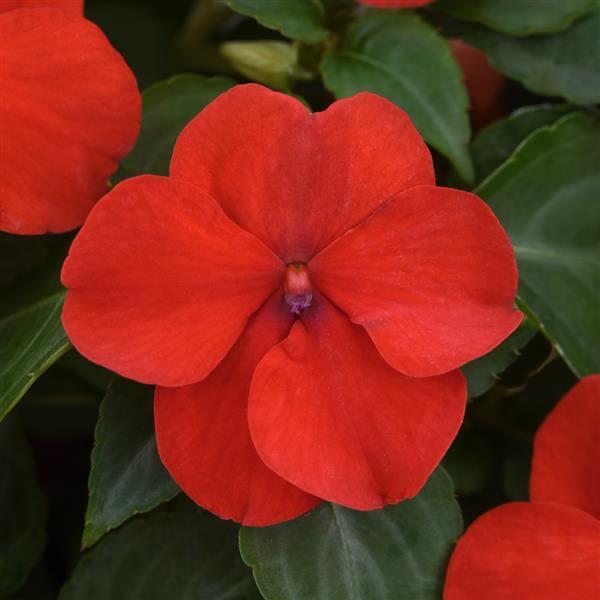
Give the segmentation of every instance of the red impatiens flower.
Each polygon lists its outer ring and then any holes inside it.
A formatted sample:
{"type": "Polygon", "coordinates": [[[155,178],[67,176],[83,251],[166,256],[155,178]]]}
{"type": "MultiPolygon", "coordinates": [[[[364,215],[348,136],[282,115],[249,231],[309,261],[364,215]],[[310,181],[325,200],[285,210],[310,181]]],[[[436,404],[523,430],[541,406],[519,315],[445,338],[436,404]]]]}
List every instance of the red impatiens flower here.
{"type": "Polygon", "coordinates": [[[485,54],[480,50],[458,39],[450,40],[453,53],[463,72],[463,77],[469,94],[471,118],[475,127],[480,128],[492,122],[502,116],[503,110],[501,94],[504,83],[504,77],[491,66],[485,54]]]}
{"type": "MultiPolygon", "coordinates": [[[[141,114],[141,99],[133,74],[99,29],[89,21],[67,10],[23,8],[0,13],[0,164],[0,230],[18,234],[36,234],[66,231],[80,226],[94,204],[107,191],[107,180],[116,169],[119,161],[131,148],[137,136],[141,114]]],[[[68,6],[65,2],[53,2],[57,6],[68,6]]]]}
{"type": "Polygon", "coordinates": [[[0,0],[0,13],[21,8],[35,9],[40,8],[55,8],[81,15],[83,12],[84,4],[84,0],[0,0]]]}
{"type": "Polygon", "coordinates": [[[369,92],[336,102],[323,113],[312,114],[295,98],[252,84],[234,87],[213,102],[185,128],[175,147],[169,177],[142,176],[121,183],[96,206],[75,241],[62,273],[68,292],[62,321],[73,343],[87,357],[133,379],[156,384],[155,417],[160,457],[176,481],[197,503],[220,515],[254,526],[287,520],[308,510],[321,498],[359,509],[374,509],[415,495],[443,456],[462,422],[466,389],[458,366],[489,351],[515,329],[522,316],[512,308],[518,276],[509,239],[488,207],[473,194],[436,187],[430,153],[405,113],[388,101],[369,92]]]}
{"type": "Polygon", "coordinates": [[[423,6],[431,3],[434,0],[358,0],[363,4],[374,6],[382,8],[410,8],[423,6]]]}
{"type": "Polygon", "coordinates": [[[593,375],[583,379],[564,397],[539,429],[535,439],[530,488],[531,503],[508,503],[487,513],[477,520],[458,543],[450,562],[444,593],[444,600],[472,600],[479,597],[488,600],[592,600],[600,597],[600,480],[598,476],[600,421],[600,375],[593,375]]]}

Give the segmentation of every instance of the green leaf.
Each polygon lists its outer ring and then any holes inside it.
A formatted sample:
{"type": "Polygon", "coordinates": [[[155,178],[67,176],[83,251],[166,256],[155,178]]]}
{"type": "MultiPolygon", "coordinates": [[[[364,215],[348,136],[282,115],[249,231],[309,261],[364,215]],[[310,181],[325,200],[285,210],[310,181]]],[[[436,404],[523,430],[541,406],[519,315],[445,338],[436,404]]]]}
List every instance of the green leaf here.
{"type": "Polygon", "coordinates": [[[226,0],[227,4],[235,11],[254,18],[263,26],[280,31],[284,35],[290,38],[300,40],[310,44],[321,42],[329,36],[329,32],[323,23],[324,9],[319,0],[259,0],[226,0]]]}
{"type": "Polygon", "coordinates": [[[196,508],[186,507],[169,513],[160,511],[130,522],[120,529],[108,535],[81,559],[70,579],[60,592],[59,600],[167,600],[248,600],[259,598],[250,574],[239,558],[236,540],[237,527],[196,508]]]}
{"type": "Polygon", "coordinates": [[[553,126],[542,128],[528,138],[502,167],[493,173],[477,191],[491,206],[507,231],[514,245],[520,272],[519,298],[524,309],[531,314],[575,373],[580,376],[600,371],[600,314],[597,297],[600,280],[600,165],[600,121],[592,115],[576,114],[564,117],[553,126]]]}
{"type": "Polygon", "coordinates": [[[495,465],[493,449],[495,440],[491,439],[488,433],[484,433],[464,423],[457,437],[450,447],[443,460],[443,468],[449,473],[455,486],[456,492],[462,496],[476,493],[483,489],[490,474],[494,472],[495,465]]]}
{"type": "Polygon", "coordinates": [[[510,37],[476,25],[455,22],[449,26],[449,33],[459,37],[484,51],[494,66],[509,77],[518,81],[532,91],[541,95],[562,97],[575,104],[588,105],[600,102],[600,9],[577,22],[567,30],[556,34],[531,36],[523,38],[510,37]]]}
{"type": "Polygon", "coordinates": [[[159,175],[168,175],[171,156],[176,140],[182,130],[206,105],[235,84],[233,80],[223,77],[214,77],[210,78],[199,75],[179,75],[167,80],[153,85],[143,93],[143,115],[141,132],[134,150],[123,161],[116,180],[147,173],[159,175]]]}
{"type": "Polygon", "coordinates": [[[0,388],[0,422],[18,402],[39,376],[71,347],[61,324],[61,315],[64,296],[64,291],[59,282],[59,272],[66,250],[65,240],[59,240],[59,244],[48,261],[39,269],[21,276],[10,289],[0,296],[0,388]]]}
{"type": "Polygon", "coordinates": [[[84,547],[94,544],[109,530],[117,527],[135,514],[149,511],[160,504],[173,498],[180,490],[161,463],[156,446],[153,417],[153,388],[120,378],[112,384],[100,408],[100,416],[95,433],[95,445],[92,453],[89,483],[89,497],[82,542],[84,547]]]}
{"type": "Polygon", "coordinates": [[[371,11],[351,26],[340,47],[327,54],[321,65],[325,85],[339,98],[351,96],[361,91],[369,91],[384,96],[405,110],[427,142],[452,161],[460,176],[470,182],[473,178],[473,169],[467,146],[470,135],[470,128],[467,113],[468,102],[460,71],[445,40],[429,25],[410,12],[371,11]]]}
{"type": "Polygon", "coordinates": [[[554,123],[572,109],[564,105],[535,105],[519,109],[506,118],[495,122],[484,129],[473,139],[472,150],[472,155],[475,167],[476,179],[478,183],[482,181],[506,161],[522,141],[537,129],[554,123]]]}
{"type": "Polygon", "coordinates": [[[325,503],[306,516],[280,525],[263,528],[241,528],[240,547],[244,561],[253,568],[256,581],[266,600],[364,600],[371,597],[380,600],[440,600],[446,565],[453,546],[463,529],[460,510],[453,496],[451,479],[439,468],[416,498],[378,511],[361,512],[325,503]]]}
{"type": "Polygon", "coordinates": [[[457,19],[475,22],[508,34],[522,36],[537,33],[555,32],[566,28],[576,19],[592,11],[596,6],[596,0],[543,0],[520,2],[513,0],[442,0],[437,2],[436,6],[457,19]]]}
{"type": "Polygon", "coordinates": [[[501,373],[509,367],[518,357],[521,351],[534,336],[536,331],[530,324],[526,323],[521,326],[501,344],[486,355],[465,365],[462,370],[467,380],[468,394],[472,398],[480,396],[492,387],[501,373]]]}
{"type": "Polygon", "coordinates": [[[35,467],[29,446],[18,430],[14,428],[12,422],[6,421],[0,424],[0,597],[16,590],[25,582],[30,571],[39,559],[45,544],[46,505],[44,497],[36,481],[35,467]]]}

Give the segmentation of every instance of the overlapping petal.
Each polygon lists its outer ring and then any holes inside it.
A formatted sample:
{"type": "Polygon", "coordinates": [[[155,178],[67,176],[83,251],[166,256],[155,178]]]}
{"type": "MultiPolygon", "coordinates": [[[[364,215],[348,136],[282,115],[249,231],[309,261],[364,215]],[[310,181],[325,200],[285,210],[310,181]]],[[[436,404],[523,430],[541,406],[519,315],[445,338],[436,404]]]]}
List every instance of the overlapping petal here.
{"type": "Polygon", "coordinates": [[[91,22],[62,10],[40,9],[8,11],[0,15],[0,148],[0,230],[21,234],[34,234],[66,231],[80,226],[95,202],[107,189],[107,180],[116,169],[119,160],[131,149],[139,129],[141,101],[135,78],[120,55],[112,48],[103,33],[91,22]]]}
{"type": "Polygon", "coordinates": [[[378,508],[416,495],[451,443],[462,421],[466,397],[464,379],[458,371],[434,378],[416,379],[403,376],[388,365],[380,356],[363,329],[349,322],[347,318],[324,298],[317,297],[308,311],[294,325],[288,338],[267,353],[256,369],[250,392],[249,419],[251,434],[259,454],[266,464],[283,477],[309,493],[352,508],[365,510],[378,508]]]}
{"type": "Polygon", "coordinates": [[[157,387],[155,398],[155,416],[158,447],[162,461],[184,492],[200,505],[223,518],[230,518],[245,525],[263,526],[288,520],[313,508],[320,500],[298,489],[267,468],[258,456],[251,439],[247,421],[248,394],[253,373],[262,356],[288,334],[293,322],[293,318],[280,293],[276,293],[251,320],[239,340],[219,366],[203,381],[194,385],[178,388],[157,387]]]}
{"type": "Polygon", "coordinates": [[[121,183],[95,207],[73,244],[63,269],[63,283],[69,289],[63,314],[63,323],[70,338],[79,351],[91,360],[135,380],[169,386],[187,385],[201,380],[221,361],[240,335],[249,317],[281,283],[283,265],[261,242],[229,220],[216,202],[204,192],[187,183],[161,177],[143,176],[121,183]]]}
{"type": "Polygon", "coordinates": [[[546,419],[538,431],[535,438],[530,487],[531,499],[535,501],[556,502],[576,507],[600,519],[600,448],[598,441],[600,430],[600,375],[593,375],[585,378],[567,393],[546,419]]]}
{"type": "Polygon", "coordinates": [[[45,8],[54,8],[80,15],[83,13],[84,0],[0,0],[0,13],[22,8],[32,9],[45,8]]]}
{"type": "Polygon", "coordinates": [[[396,369],[411,376],[429,376],[447,372],[490,351],[516,328],[523,316],[513,308],[518,279],[514,253],[508,237],[491,211],[480,199],[470,193],[431,186],[418,186],[399,194],[358,226],[339,238],[310,262],[309,271],[318,288],[347,313],[352,321],[365,327],[384,358],[396,369]]]}
{"type": "Polygon", "coordinates": [[[205,189],[220,202],[224,210],[235,222],[261,239],[286,262],[305,262],[339,235],[359,223],[390,196],[414,185],[435,183],[430,153],[406,114],[392,103],[373,94],[365,93],[334,103],[325,112],[312,114],[296,99],[253,84],[235,87],[220,96],[189,124],[177,141],[171,165],[171,175],[191,182],[205,189]]]}
{"type": "Polygon", "coordinates": [[[533,502],[506,504],[485,514],[476,521],[459,541],[450,561],[444,592],[444,600],[472,600],[476,599],[495,600],[591,600],[598,597],[600,586],[600,521],[576,508],[555,504],[533,502]]]}

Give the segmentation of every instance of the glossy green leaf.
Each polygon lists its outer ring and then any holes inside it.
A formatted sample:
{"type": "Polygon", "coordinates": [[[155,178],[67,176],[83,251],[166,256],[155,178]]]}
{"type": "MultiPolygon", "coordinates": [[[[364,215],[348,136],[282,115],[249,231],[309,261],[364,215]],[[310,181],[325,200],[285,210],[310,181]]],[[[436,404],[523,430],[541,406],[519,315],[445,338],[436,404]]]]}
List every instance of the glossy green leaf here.
{"type": "Polygon", "coordinates": [[[323,4],[318,0],[226,0],[227,4],[235,11],[254,18],[263,26],[280,31],[284,35],[290,38],[300,40],[310,44],[323,41],[328,37],[329,33],[323,22],[324,12],[323,4]]]}
{"type": "Polygon", "coordinates": [[[520,274],[519,297],[523,306],[537,321],[544,332],[577,375],[600,372],[600,314],[597,295],[600,278],[600,146],[600,121],[592,115],[576,114],[564,117],[553,126],[542,128],[528,138],[502,167],[493,173],[477,191],[490,204],[510,236],[516,251],[520,274]]]}
{"type": "Polygon", "coordinates": [[[82,558],[59,596],[59,600],[254,600],[259,598],[250,572],[240,560],[236,541],[237,527],[190,505],[186,505],[173,512],[160,511],[132,521],[119,530],[108,535],[82,558]]]}
{"type": "Polygon", "coordinates": [[[30,449],[26,441],[9,420],[0,424],[0,597],[19,588],[25,581],[32,567],[37,563],[45,544],[46,505],[44,497],[37,483],[35,469],[30,449]]]}
{"type": "Polygon", "coordinates": [[[179,75],[165,81],[157,83],[146,90],[143,95],[143,112],[141,132],[135,147],[122,163],[117,179],[148,173],[159,175],[168,175],[171,156],[176,140],[182,130],[202,109],[219,95],[236,83],[232,80],[224,77],[214,77],[210,78],[199,75],[179,75]]]}
{"type": "Polygon", "coordinates": [[[506,161],[518,146],[528,136],[541,127],[551,125],[572,109],[564,105],[537,105],[522,108],[505,118],[495,122],[484,129],[473,139],[472,150],[472,155],[475,168],[476,179],[479,183],[506,161]]]}
{"type": "Polygon", "coordinates": [[[467,364],[462,369],[467,380],[468,392],[469,397],[478,397],[490,389],[497,380],[500,374],[510,366],[519,356],[521,351],[533,337],[537,331],[531,325],[526,323],[520,327],[500,345],[486,355],[467,364]]]}
{"type": "Polygon", "coordinates": [[[340,46],[325,56],[321,68],[325,84],[339,98],[350,96],[362,91],[370,91],[388,98],[406,111],[427,142],[451,160],[460,175],[469,182],[473,177],[473,169],[467,147],[470,131],[467,109],[467,96],[460,71],[445,40],[432,27],[410,12],[371,11],[352,25],[340,46]]]}
{"type": "Polygon", "coordinates": [[[596,5],[596,0],[536,0],[532,1],[500,0],[439,0],[436,6],[458,19],[479,23],[496,30],[513,35],[528,35],[538,33],[553,32],[565,29],[576,19],[592,11],[596,5]]]}
{"type": "Polygon", "coordinates": [[[462,516],[453,495],[452,483],[443,470],[439,468],[416,498],[378,511],[361,512],[326,503],[305,516],[280,525],[263,528],[241,528],[240,547],[244,561],[253,568],[256,581],[266,600],[363,600],[367,599],[388,600],[440,600],[446,565],[453,546],[462,531],[462,516]]]}
{"type": "Polygon", "coordinates": [[[109,530],[117,527],[135,514],[150,511],[161,503],[171,499],[178,493],[179,489],[163,466],[157,453],[153,416],[153,388],[120,378],[112,384],[100,407],[100,416],[95,433],[95,444],[91,459],[92,464],[89,480],[89,498],[83,535],[83,547],[96,543],[109,530]]]}
{"type": "Polygon", "coordinates": [[[484,51],[494,66],[509,77],[518,81],[532,91],[541,95],[562,97],[575,104],[588,105],[600,102],[600,12],[600,8],[593,13],[576,22],[572,27],[560,33],[516,38],[501,34],[480,26],[455,22],[449,28],[449,33],[459,37],[484,51]]]}
{"type": "Polygon", "coordinates": [[[12,409],[41,374],[71,347],[61,324],[61,315],[64,296],[64,291],[60,285],[59,278],[60,267],[66,251],[66,246],[61,239],[59,244],[48,261],[39,269],[21,276],[0,298],[0,421],[12,409]]]}

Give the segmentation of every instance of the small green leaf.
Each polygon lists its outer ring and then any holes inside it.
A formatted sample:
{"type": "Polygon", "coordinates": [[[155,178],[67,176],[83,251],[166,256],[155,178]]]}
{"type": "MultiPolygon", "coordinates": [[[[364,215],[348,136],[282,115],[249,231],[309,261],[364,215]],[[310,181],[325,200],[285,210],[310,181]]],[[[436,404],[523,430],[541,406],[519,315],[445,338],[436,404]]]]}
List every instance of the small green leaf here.
{"type": "Polygon", "coordinates": [[[465,365],[462,369],[467,380],[468,394],[472,398],[480,396],[492,387],[500,374],[510,366],[518,357],[520,352],[535,335],[536,330],[528,324],[523,324],[512,335],[488,354],[465,365]]]}
{"type": "Polygon", "coordinates": [[[475,138],[472,145],[472,155],[475,167],[476,181],[481,182],[497,168],[503,164],[523,141],[528,136],[541,127],[553,124],[560,118],[572,110],[568,105],[547,105],[530,106],[519,109],[506,118],[497,121],[482,130],[475,138]]]}
{"type": "Polygon", "coordinates": [[[46,505],[44,496],[37,484],[34,464],[29,445],[9,420],[0,424],[0,597],[13,592],[23,584],[33,566],[37,563],[45,544],[46,505]]]}
{"type": "Polygon", "coordinates": [[[558,31],[566,28],[576,19],[591,12],[596,6],[596,0],[543,0],[520,2],[513,0],[439,0],[435,5],[457,19],[475,22],[505,33],[520,36],[558,31]]]}
{"type": "Polygon", "coordinates": [[[454,22],[449,25],[448,33],[462,38],[467,42],[483,50],[496,68],[511,78],[521,82],[526,87],[537,94],[562,97],[575,104],[588,105],[600,102],[600,13],[600,9],[577,22],[567,30],[556,34],[540,35],[521,38],[510,37],[476,25],[454,22]]]}
{"type": "Polygon", "coordinates": [[[210,78],[199,75],[179,75],[151,86],[143,94],[143,112],[141,132],[134,150],[122,162],[117,180],[142,174],[168,175],[171,156],[176,140],[182,130],[206,105],[235,84],[233,80],[223,77],[214,77],[210,78]]]}
{"type": "Polygon", "coordinates": [[[554,126],[542,128],[528,138],[504,164],[482,183],[478,192],[490,205],[507,231],[514,245],[520,272],[519,298],[523,307],[532,316],[572,369],[579,376],[600,371],[600,314],[597,297],[600,280],[600,163],[600,120],[592,115],[578,113],[561,118],[554,126]]]}
{"type": "Polygon", "coordinates": [[[452,483],[443,470],[439,468],[416,498],[378,511],[361,512],[326,503],[305,516],[280,525],[263,528],[241,528],[240,547],[244,561],[253,568],[258,586],[266,600],[362,600],[374,598],[378,600],[440,600],[446,565],[453,546],[463,529],[460,510],[453,496],[452,483]]]}
{"type": "Polygon", "coordinates": [[[106,536],[102,541],[80,560],[71,577],[60,593],[59,600],[251,600],[259,598],[250,573],[240,560],[236,540],[237,527],[189,505],[187,503],[173,512],[157,512],[130,522],[120,529],[106,536]]]}
{"type": "Polygon", "coordinates": [[[82,542],[84,547],[94,544],[109,530],[117,527],[135,514],[149,511],[160,504],[173,498],[180,491],[160,461],[156,445],[153,417],[153,388],[122,379],[112,384],[100,407],[100,416],[95,433],[95,445],[92,453],[89,486],[90,491],[82,542]]]}
{"type": "Polygon", "coordinates": [[[470,182],[473,178],[473,168],[467,148],[470,132],[467,110],[468,102],[460,71],[445,40],[428,24],[411,12],[372,11],[353,23],[340,47],[325,56],[321,68],[325,84],[339,98],[351,96],[361,91],[370,91],[384,96],[405,110],[427,142],[452,161],[460,176],[470,182]]]}
{"type": "Polygon", "coordinates": [[[18,402],[39,376],[71,347],[61,324],[61,315],[64,298],[64,291],[59,282],[59,271],[66,252],[66,245],[61,241],[48,261],[40,269],[21,275],[12,287],[0,297],[0,390],[0,422],[18,402]]]}
{"type": "Polygon", "coordinates": [[[323,22],[324,10],[320,0],[226,0],[227,4],[235,11],[254,18],[263,26],[280,31],[284,35],[290,38],[300,40],[310,44],[321,42],[327,38],[329,33],[323,22]]]}

